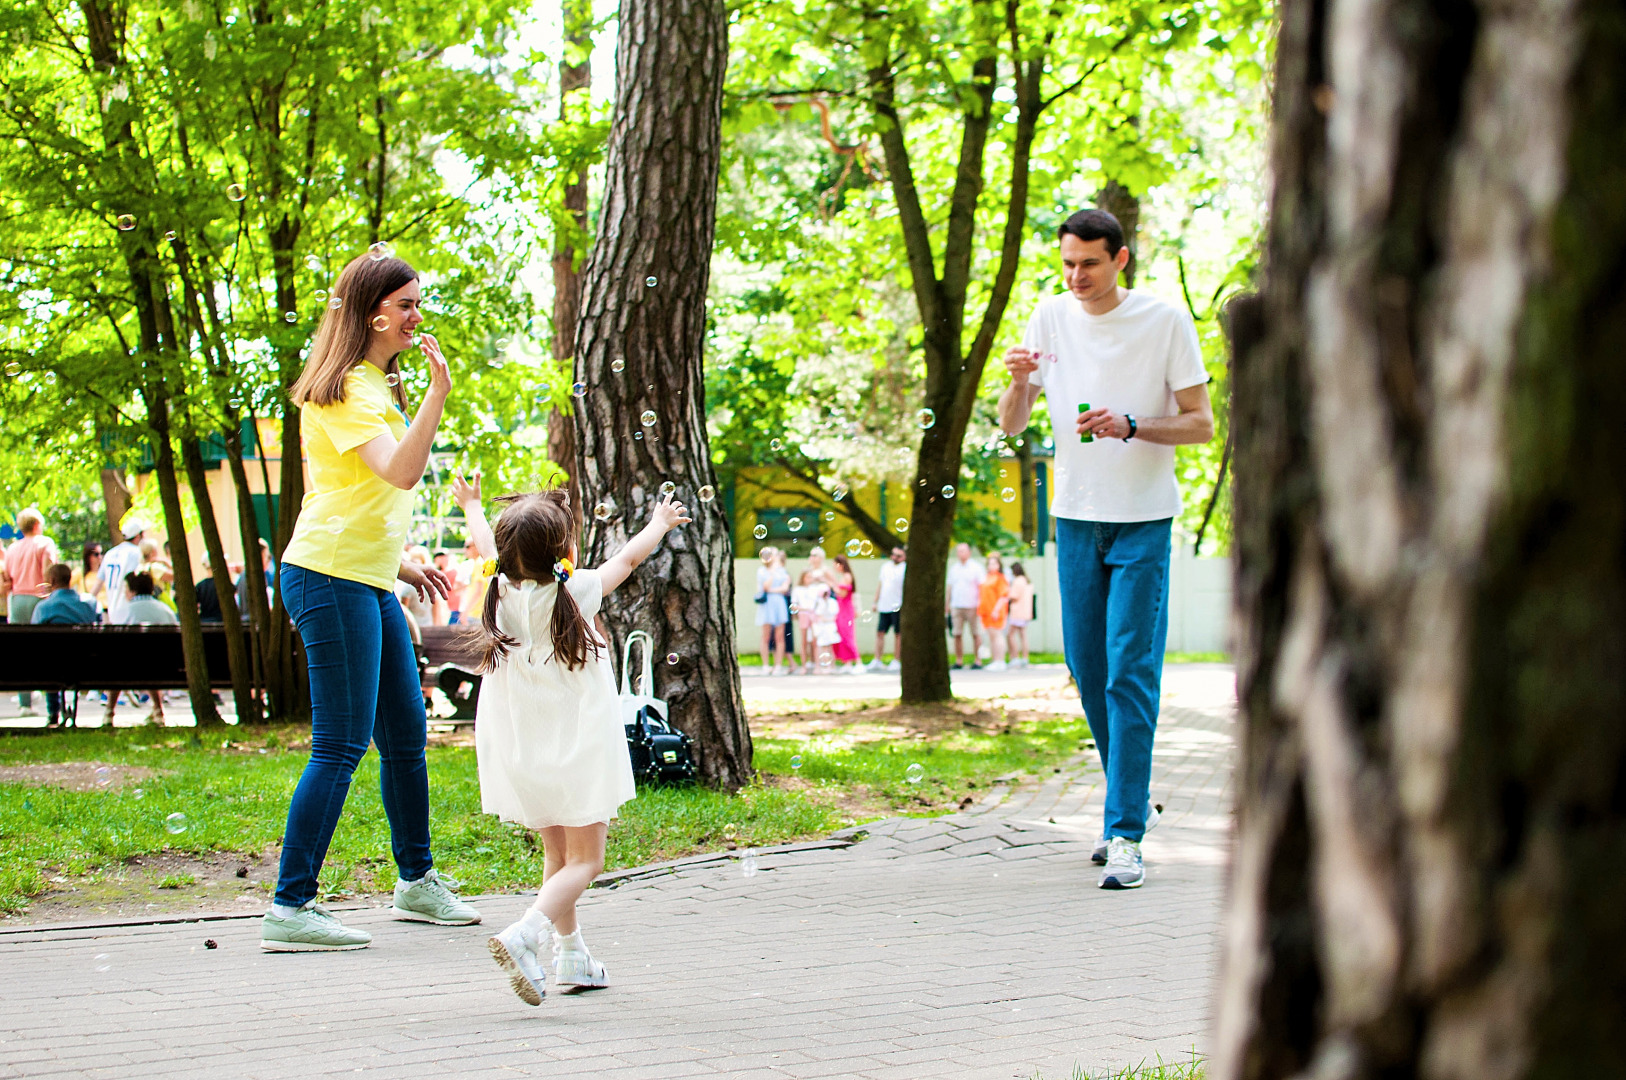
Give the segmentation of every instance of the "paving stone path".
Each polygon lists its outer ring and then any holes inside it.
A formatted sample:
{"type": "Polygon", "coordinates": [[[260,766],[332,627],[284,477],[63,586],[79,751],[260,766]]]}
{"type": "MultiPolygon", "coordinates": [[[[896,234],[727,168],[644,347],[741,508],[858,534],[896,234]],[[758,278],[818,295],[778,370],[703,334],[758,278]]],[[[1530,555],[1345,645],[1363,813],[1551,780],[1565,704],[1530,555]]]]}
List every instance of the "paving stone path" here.
{"type": "Polygon", "coordinates": [[[1163,821],[1145,842],[1149,883],[1137,892],[1102,892],[1088,857],[1100,826],[1102,775],[1092,760],[1079,760],[1041,784],[996,789],[962,813],[938,819],[890,819],[818,843],[759,850],[753,868],[738,852],[612,875],[583,904],[585,934],[615,982],[609,990],[523,1006],[485,954],[485,935],[523,912],[527,896],[482,897],[485,927],[443,928],[393,922],[379,909],[354,910],[345,918],[375,933],[371,949],[341,954],[262,955],[255,919],[49,929],[22,927],[0,933],[0,1078],[48,1076],[203,1078],[380,1074],[395,1078],[483,1076],[967,1078],[1059,1078],[1151,1060],[1185,1058],[1205,1045],[1226,847],[1233,700],[1228,670],[1215,664],[1170,668],[1155,760],[1154,797],[1165,805],[1163,821]]]}

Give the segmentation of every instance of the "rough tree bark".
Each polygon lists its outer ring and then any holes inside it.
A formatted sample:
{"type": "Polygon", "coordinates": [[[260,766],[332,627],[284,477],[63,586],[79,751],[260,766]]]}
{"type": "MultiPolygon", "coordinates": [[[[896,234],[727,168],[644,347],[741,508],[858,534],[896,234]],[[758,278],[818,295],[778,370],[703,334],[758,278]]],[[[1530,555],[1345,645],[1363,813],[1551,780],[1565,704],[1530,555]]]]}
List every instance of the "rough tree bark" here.
{"type": "MultiPolygon", "coordinates": [[[[582,287],[578,244],[586,235],[588,196],[586,163],[576,163],[574,178],[563,186],[562,212],[555,221],[555,244],[552,256],[553,306],[552,356],[560,363],[574,360],[577,325],[580,315],[582,287]]],[[[573,98],[584,101],[591,84],[592,12],[589,0],[564,0],[564,55],[559,64],[560,92],[559,117],[562,122],[570,120],[573,98]]],[[[576,458],[575,425],[568,411],[556,408],[548,418],[549,459],[572,472],[566,483],[573,499],[579,502],[580,488],[574,469],[576,458]]]]}
{"type": "Polygon", "coordinates": [[[1140,206],[1139,198],[1117,180],[1109,180],[1096,194],[1096,206],[1113,214],[1123,228],[1125,243],[1130,252],[1129,260],[1119,279],[1125,287],[1133,288],[1138,265],[1138,233],[1140,206]]]}
{"type": "Polygon", "coordinates": [[[1285,1077],[1468,1080],[1626,1075],[1620,1019],[1626,1012],[1626,686],[1626,228],[1626,21],[1608,0],[1535,0],[1522,4],[1433,0],[1286,0],[1281,9],[1263,344],[1237,353],[1235,530],[1242,735],[1239,818],[1212,1073],[1220,1080],[1285,1077]]]}
{"type": "Polygon", "coordinates": [[[215,586],[227,648],[229,671],[233,687],[235,714],[240,724],[254,723],[261,719],[253,691],[253,666],[241,619],[211,496],[208,489],[207,474],[200,443],[194,433],[181,436],[181,456],[189,487],[199,514],[200,531],[210,561],[209,572],[215,586]]]}
{"type": "Polygon", "coordinates": [[[577,378],[588,388],[576,404],[577,467],[586,519],[585,564],[597,566],[643,525],[663,483],[672,482],[696,520],[677,530],[604,606],[615,654],[631,630],[650,631],[659,657],[656,692],[668,701],[674,723],[697,740],[700,773],[709,782],[736,788],[751,776],[751,743],[740,693],[734,642],[732,545],[720,502],[701,499],[700,488],[716,488],[705,426],[702,349],[720,153],[721,95],[726,63],[726,15],[722,0],[628,0],[620,6],[616,108],[608,145],[605,184],[598,234],[583,274],[583,308],[577,334],[577,378]],[[620,373],[610,367],[618,356],[626,362],[620,373]]]}

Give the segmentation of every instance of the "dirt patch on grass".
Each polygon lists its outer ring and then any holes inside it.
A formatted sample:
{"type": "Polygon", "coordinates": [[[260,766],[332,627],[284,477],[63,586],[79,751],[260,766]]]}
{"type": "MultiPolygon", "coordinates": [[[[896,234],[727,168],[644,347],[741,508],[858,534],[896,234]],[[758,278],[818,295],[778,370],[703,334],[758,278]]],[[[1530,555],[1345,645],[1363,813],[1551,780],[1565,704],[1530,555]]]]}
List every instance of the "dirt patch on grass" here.
{"type": "Polygon", "coordinates": [[[274,850],[256,854],[228,853],[157,853],[133,857],[121,864],[83,875],[69,876],[49,868],[44,871],[50,889],[31,900],[27,912],[4,919],[6,925],[91,921],[98,918],[118,919],[180,914],[257,913],[269,904],[278,869],[278,853],[274,850]]]}
{"type": "Polygon", "coordinates": [[[115,790],[138,783],[156,775],[156,770],[147,767],[111,764],[92,761],[4,766],[0,766],[0,783],[21,784],[39,786],[57,786],[71,791],[82,792],[108,789],[115,790]]]}
{"type": "Polygon", "coordinates": [[[975,701],[914,705],[894,703],[861,707],[839,712],[819,710],[764,712],[751,718],[752,734],[767,738],[809,738],[840,730],[849,742],[932,738],[964,727],[995,735],[1029,721],[1052,719],[1057,713],[1053,710],[1034,707],[1026,698],[1019,702],[975,701]]]}

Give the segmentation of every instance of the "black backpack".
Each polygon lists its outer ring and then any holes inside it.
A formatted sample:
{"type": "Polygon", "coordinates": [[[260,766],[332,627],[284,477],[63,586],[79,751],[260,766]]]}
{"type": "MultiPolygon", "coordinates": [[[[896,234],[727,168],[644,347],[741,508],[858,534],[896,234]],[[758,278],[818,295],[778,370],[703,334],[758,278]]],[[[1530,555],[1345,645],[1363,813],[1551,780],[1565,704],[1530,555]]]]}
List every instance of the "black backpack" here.
{"type": "Polygon", "coordinates": [[[644,631],[635,631],[628,636],[624,646],[620,693],[628,750],[634,776],[639,783],[650,784],[690,781],[696,777],[691,737],[669,725],[666,702],[653,696],[652,639],[644,631]],[[635,642],[643,649],[641,675],[635,694],[631,685],[632,651],[635,642]]]}

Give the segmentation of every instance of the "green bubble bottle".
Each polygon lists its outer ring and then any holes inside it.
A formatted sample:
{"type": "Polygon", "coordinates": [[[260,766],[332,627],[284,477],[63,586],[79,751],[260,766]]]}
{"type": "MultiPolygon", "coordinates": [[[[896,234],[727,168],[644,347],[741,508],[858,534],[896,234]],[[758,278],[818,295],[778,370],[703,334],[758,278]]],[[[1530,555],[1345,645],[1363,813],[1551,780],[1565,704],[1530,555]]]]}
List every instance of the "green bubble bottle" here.
{"type": "MultiPolygon", "coordinates": [[[[1086,432],[1080,434],[1079,441],[1082,443],[1089,443],[1094,441],[1094,436],[1090,433],[1086,432]]],[[[1090,404],[1086,402],[1078,404],[1078,413],[1081,414],[1090,409],[1090,404]]]]}

